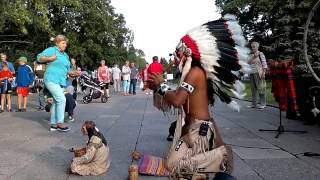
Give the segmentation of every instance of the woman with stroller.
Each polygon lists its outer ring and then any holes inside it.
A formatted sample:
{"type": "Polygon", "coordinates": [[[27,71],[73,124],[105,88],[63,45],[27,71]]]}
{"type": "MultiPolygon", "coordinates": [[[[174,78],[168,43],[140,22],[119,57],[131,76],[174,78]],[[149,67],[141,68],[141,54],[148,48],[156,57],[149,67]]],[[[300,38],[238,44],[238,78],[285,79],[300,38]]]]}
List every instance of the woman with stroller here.
{"type": "Polygon", "coordinates": [[[101,65],[98,69],[98,79],[100,83],[104,83],[105,84],[103,88],[104,89],[104,93],[107,97],[111,97],[108,95],[110,94],[109,91],[110,76],[110,72],[108,66],[105,65],[105,60],[101,60],[101,65]]]}
{"type": "Polygon", "coordinates": [[[50,131],[54,131],[58,130],[59,131],[66,132],[70,130],[64,123],[64,115],[66,103],[64,92],[64,88],[66,85],[67,74],[71,77],[76,77],[80,75],[80,72],[76,71],[72,71],[70,68],[70,64],[69,57],[65,51],[67,46],[68,39],[63,35],[58,35],[54,40],[55,46],[47,48],[41,53],[37,57],[37,61],[43,63],[47,63],[47,66],[44,77],[44,82],[45,86],[52,95],[54,100],[51,109],[50,127],[50,131]]]}

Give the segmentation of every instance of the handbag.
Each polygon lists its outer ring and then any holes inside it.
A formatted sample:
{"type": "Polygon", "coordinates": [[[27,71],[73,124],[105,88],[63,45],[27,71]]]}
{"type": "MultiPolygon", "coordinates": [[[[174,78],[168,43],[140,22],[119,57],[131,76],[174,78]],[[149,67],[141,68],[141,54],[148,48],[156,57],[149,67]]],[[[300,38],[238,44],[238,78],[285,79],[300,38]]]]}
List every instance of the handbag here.
{"type": "Polygon", "coordinates": [[[140,89],[144,89],[144,84],[141,80],[140,83],[139,87],[140,89]]]}

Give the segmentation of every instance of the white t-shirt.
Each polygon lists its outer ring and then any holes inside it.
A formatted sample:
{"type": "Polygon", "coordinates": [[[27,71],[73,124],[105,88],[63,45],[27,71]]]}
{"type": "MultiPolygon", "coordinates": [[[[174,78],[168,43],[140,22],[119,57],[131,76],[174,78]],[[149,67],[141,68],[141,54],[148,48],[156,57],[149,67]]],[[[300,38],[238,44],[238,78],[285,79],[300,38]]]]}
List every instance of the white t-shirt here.
{"type": "Polygon", "coordinates": [[[123,76],[123,80],[130,80],[130,74],[131,72],[130,67],[126,66],[123,66],[122,69],[123,76]]]}
{"type": "Polygon", "coordinates": [[[112,69],[112,73],[113,79],[120,79],[120,75],[121,71],[118,67],[113,67],[112,69]]]}

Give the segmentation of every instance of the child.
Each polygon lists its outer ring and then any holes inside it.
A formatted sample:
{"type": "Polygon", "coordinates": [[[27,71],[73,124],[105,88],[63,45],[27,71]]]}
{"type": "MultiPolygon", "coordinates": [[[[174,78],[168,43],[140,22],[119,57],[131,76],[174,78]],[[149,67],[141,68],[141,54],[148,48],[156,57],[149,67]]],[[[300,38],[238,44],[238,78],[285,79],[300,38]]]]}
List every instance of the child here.
{"type": "Polygon", "coordinates": [[[34,61],[34,67],[35,79],[34,88],[36,91],[38,96],[37,100],[38,99],[39,106],[38,109],[40,110],[44,110],[45,103],[43,91],[44,87],[44,81],[43,81],[45,69],[46,68],[46,64],[40,63],[36,61],[34,61]]]}
{"type": "Polygon", "coordinates": [[[27,62],[27,57],[20,57],[18,60],[20,65],[18,68],[16,75],[17,90],[18,98],[18,111],[21,112],[26,112],[28,95],[29,93],[29,88],[32,84],[34,80],[34,74],[31,67],[25,63],[27,62]],[[22,101],[23,99],[23,110],[21,107],[22,101]]]}
{"type": "Polygon", "coordinates": [[[2,66],[2,71],[0,71],[0,84],[1,102],[1,108],[0,113],[4,112],[5,99],[7,101],[8,109],[9,112],[11,112],[11,91],[12,93],[11,83],[13,79],[13,73],[9,70],[8,65],[7,63],[3,63],[2,66]]]}
{"type": "Polygon", "coordinates": [[[65,95],[66,99],[66,103],[65,112],[69,113],[68,114],[68,121],[70,122],[74,121],[74,110],[76,106],[76,102],[74,96],[73,96],[75,92],[74,91],[74,87],[72,86],[68,86],[66,89],[65,95]]]}

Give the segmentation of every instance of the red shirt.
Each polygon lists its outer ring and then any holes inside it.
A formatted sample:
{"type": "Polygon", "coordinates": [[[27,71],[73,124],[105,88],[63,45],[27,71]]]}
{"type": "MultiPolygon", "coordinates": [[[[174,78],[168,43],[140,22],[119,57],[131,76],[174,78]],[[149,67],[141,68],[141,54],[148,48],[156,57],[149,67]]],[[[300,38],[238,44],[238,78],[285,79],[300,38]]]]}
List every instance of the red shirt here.
{"type": "Polygon", "coordinates": [[[149,69],[145,68],[141,70],[140,73],[140,77],[142,80],[143,81],[147,81],[148,78],[147,77],[148,72],[146,71],[149,69]]]}
{"type": "Polygon", "coordinates": [[[98,69],[98,78],[100,82],[110,83],[108,82],[110,82],[109,75],[110,77],[109,68],[106,66],[100,66],[98,69]]]}
{"type": "Polygon", "coordinates": [[[162,74],[163,72],[163,66],[159,63],[157,62],[159,61],[152,61],[154,62],[150,64],[148,68],[148,74],[157,73],[162,74]]]}
{"type": "Polygon", "coordinates": [[[0,79],[5,78],[13,78],[13,73],[9,70],[3,70],[1,71],[0,72],[0,79]]]}

